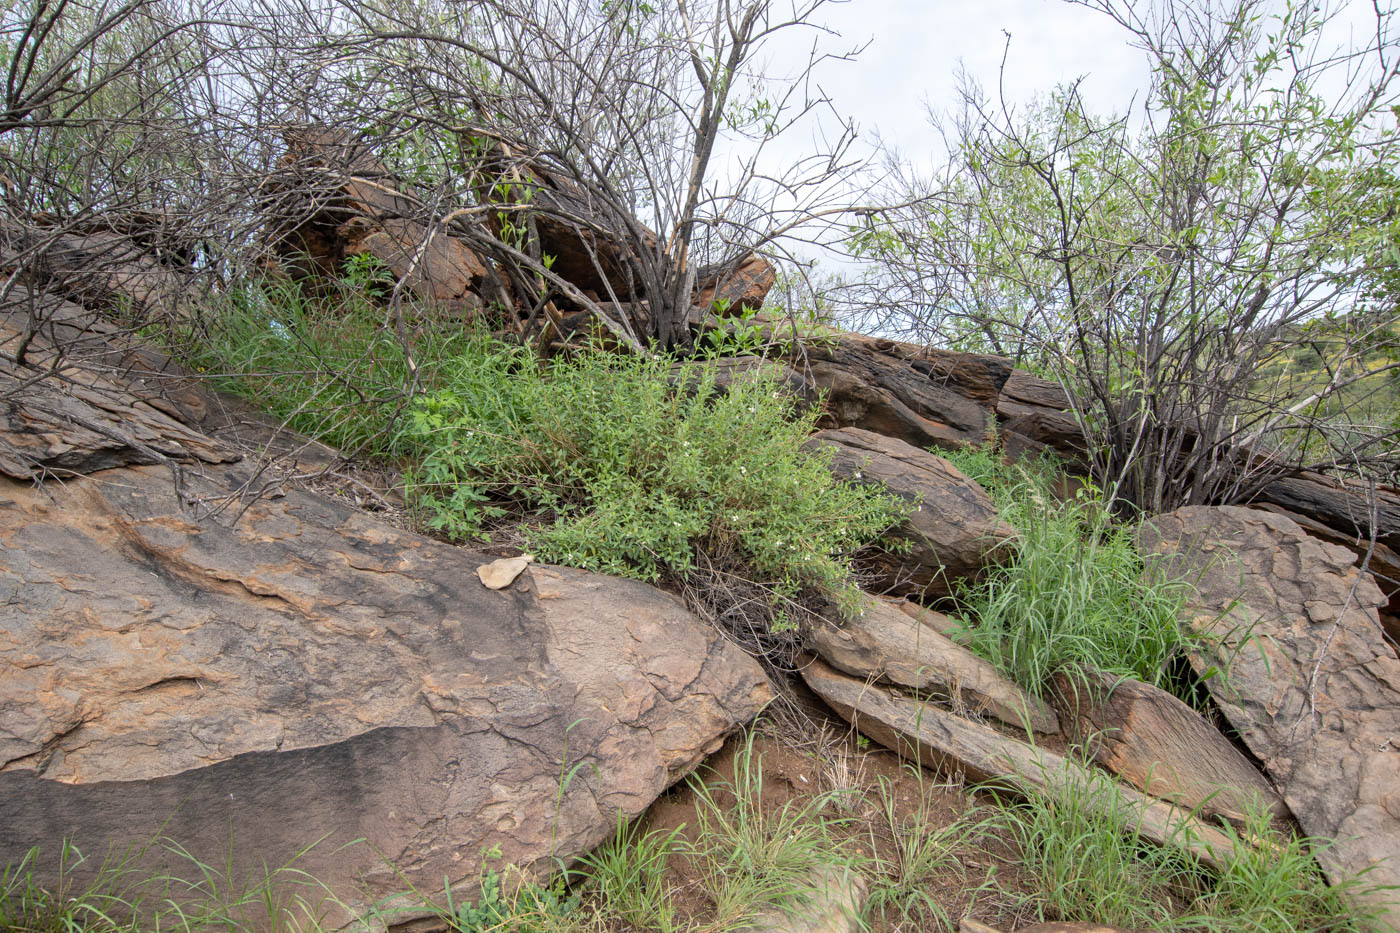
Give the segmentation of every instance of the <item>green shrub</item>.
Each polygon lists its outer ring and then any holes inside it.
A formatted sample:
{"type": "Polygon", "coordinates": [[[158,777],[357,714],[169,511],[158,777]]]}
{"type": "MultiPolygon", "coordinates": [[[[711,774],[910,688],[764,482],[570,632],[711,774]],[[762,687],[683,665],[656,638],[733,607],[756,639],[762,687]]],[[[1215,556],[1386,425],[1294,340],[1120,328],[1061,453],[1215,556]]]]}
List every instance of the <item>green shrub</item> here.
{"type": "Polygon", "coordinates": [[[1062,670],[1073,672],[1086,665],[1114,675],[1127,676],[1177,692],[1190,701],[1189,691],[1169,678],[1169,662],[1198,638],[1179,625],[1188,586],[1175,581],[1147,582],[1130,526],[1116,524],[1097,489],[1085,485],[1069,501],[1058,500],[1051,489],[1056,476],[1053,462],[1044,460],[1004,465],[994,450],[949,454],[954,464],[987,487],[1004,518],[1018,530],[1012,555],[983,578],[960,591],[961,623],[967,644],[1025,687],[1044,694],[1053,675],[1062,670]]]}
{"type": "Polygon", "coordinates": [[[778,384],[760,374],[738,379],[726,390],[717,389],[713,362],[677,364],[597,352],[553,364],[542,363],[530,352],[476,334],[442,372],[442,388],[421,399],[411,410],[404,433],[422,460],[410,480],[410,495],[431,526],[458,540],[481,536],[484,522],[499,514],[498,497],[525,503],[535,512],[527,530],[528,545],[544,560],[644,580],[730,577],[762,587],[776,623],[792,622],[788,609],[813,591],[834,598],[843,611],[855,611],[862,597],[850,581],[849,556],[897,520],[903,507],[892,496],[834,480],[822,453],[803,449],[816,412],[800,413],[778,384]]]}

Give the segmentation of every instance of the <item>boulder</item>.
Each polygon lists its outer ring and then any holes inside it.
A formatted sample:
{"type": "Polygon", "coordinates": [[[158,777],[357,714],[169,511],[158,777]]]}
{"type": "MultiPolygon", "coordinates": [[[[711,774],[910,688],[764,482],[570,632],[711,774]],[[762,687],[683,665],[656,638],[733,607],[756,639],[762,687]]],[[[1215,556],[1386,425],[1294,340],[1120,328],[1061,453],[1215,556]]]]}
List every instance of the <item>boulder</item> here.
{"type": "Polygon", "coordinates": [[[1057,674],[1053,682],[1071,738],[1089,751],[1095,762],[1147,794],[1243,826],[1252,806],[1268,807],[1281,829],[1292,830],[1292,816],[1275,790],[1237,748],[1193,708],[1157,687],[1133,679],[1086,671],[1079,675],[1057,674]]]}
{"type": "Polygon", "coordinates": [[[24,327],[17,314],[0,318],[0,379],[0,396],[8,401],[0,415],[0,475],[22,481],[60,478],[134,463],[225,463],[240,459],[240,452],[195,430],[170,415],[168,406],[160,406],[132,391],[132,381],[118,374],[106,375],[85,366],[72,365],[43,336],[31,343],[24,368],[13,361],[24,327]],[[55,374],[50,378],[36,378],[47,372],[55,374]]]}
{"type": "Polygon", "coordinates": [[[735,315],[759,310],[776,281],[776,269],[767,259],[755,253],[750,253],[735,260],[703,270],[697,276],[697,292],[695,304],[705,311],[718,314],[735,315]]]}
{"type": "MultiPolygon", "coordinates": [[[[1071,760],[1008,737],[988,727],[960,717],[924,701],[912,698],[840,673],[815,659],[801,668],[804,681],[825,702],[863,734],[908,759],[937,770],[962,773],[974,781],[990,781],[1024,792],[1090,780],[1088,772],[1071,760]]],[[[1217,869],[1233,848],[1228,837],[1184,811],[1121,786],[1122,805],[1137,818],[1141,836],[1156,843],[1181,845],[1217,869]]],[[[1086,795],[1086,806],[1110,806],[1095,795],[1086,795]]]]}
{"type": "MultiPolygon", "coordinates": [[[[551,271],[598,301],[631,303],[644,298],[646,291],[640,274],[641,250],[647,251],[647,259],[664,267],[670,263],[655,233],[609,198],[601,197],[541,158],[498,141],[492,144],[478,177],[477,194],[479,202],[502,204],[515,208],[509,220],[518,227],[533,228],[541,254],[552,256],[551,271]]],[[[500,217],[487,217],[497,236],[509,240],[500,217]]]]}
{"type": "Polygon", "coordinates": [[[1004,449],[1011,457],[1034,456],[1043,451],[1054,453],[1071,467],[1082,471],[1087,468],[1083,434],[1077,421],[1071,412],[1069,398],[1057,382],[1034,376],[1017,368],[1007,379],[996,402],[996,413],[1000,422],[1000,432],[1004,449]]]}
{"type": "Polygon", "coordinates": [[[807,647],[837,669],[861,678],[871,678],[924,694],[932,694],[973,713],[991,715],[1010,726],[1049,735],[1060,731],[1056,714],[1042,701],[1006,678],[987,661],[949,639],[933,626],[916,620],[884,601],[876,600],[862,614],[839,627],[826,621],[815,623],[807,634],[807,647]]]}
{"type": "Polygon", "coordinates": [[[988,493],[944,459],[899,440],[858,428],[818,431],[807,444],[833,450],[832,469],[838,477],[865,485],[880,485],[912,505],[909,518],[893,535],[910,546],[906,554],[885,549],[872,558],[877,585],[901,594],[928,597],[950,595],[955,580],[976,575],[1012,537],[1015,531],[1000,520],[988,493]]]}
{"type": "MultiPolygon", "coordinates": [[[[1327,877],[1335,882],[1369,868],[1367,884],[1400,885],[1400,749],[1396,740],[1400,718],[1400,660],[1384,638],[1375,609],[1384,599],[1368,575],[1359,573],[1351,550],[1314,539],[1286,517],[1246,508],[1192,506],[1159,516],[1141,528],[1140,545],[1154,573],[1191,579],[1197,591],[1189,604],[1190,624],[1221,639],[1218,649],[1192,659],[1198,668],[1214,663],[1229,673],[1205,682],[1223,713],[1279,791],[1306,834],[1336,840],[1316,853],[1327,877]]],[[[1391,926],[1400,929],[1400,896],[1393,890],[1368,896],[1391,926]]]]}
{"type": "Polygon", "coordinates": [[[288,133],[288,153],[273,187],[282,190],[267,234],[288,267],[302,273],[335,279],[343,275],[345,260],[358,256],[374,257],[414,295],[454,310],[471,311],[482,305],[476,291],[489,272],[479,257],[463,243],[430,223],[430,210],[403,189],[367,146],[342,133],[324,128],[303,127],[288,133]]]}
{"type": "MultiPolygon", "coordinates": [[[[290,471],[320,472],[345,463],[339,452],[284,428],[278,420],[233,397],[208,390],[206,381],[190,376],[159,351],[91,311],[52,294],[15,289],[13,303],[0,310],[0,347],[8,358],[0,361],[0,381],[11,401],[10,409],[0,420],[0,474],[16,479],[60,478],[130,464],[166,462],[175,466],[233,462],[250,450],[290,471]],[[32,322],[36,323],[26,356],[27,369],[14,366],[12,356],[32,322]]],[[[393,495],[382,480],[376,480],[376,494],[393,495]]]]}
{"type": "Polygon", "coordinates": [[[761,908],[754,922],[742,928],[742,933],[860,933],[868,928],[860,918],[868,895],[868,884],[862,876],[849,866],[828,865],[814,868],[802,888],[794,893],[806,900],[794,905],[772,905],[761,908]]]}
{"type": "MultiPolygon", "coordinates": [[[[238,463],[185,471],[180,481],[167,466],[127,466],[43,486],[0,479],[0,576],[9,595],[0,616],[0,866],[41,845],[40,882],[53,884],[60,842],[67,838],[97,863],[108,850],[168,836],[206,864],[229,865],[240,878],[296,859],[295,866],[326,883],[337,900],[326,924],[340,927],[368,905],[408,887],[441,892],[444,878],[472,898],[483,849],[498,845],[505,860],[545,871],[551,858],[583,853],[615,832],[618,817],[634,817],[765,704],[771,691],[760,666],[672,597],[644,584],[555,567],[533,566],[502,591],[485,588],[474,572],[490,558],[391,527],[333,501],[292,488],[276,499],[242,497],[255,467],[238,463]]],[[[190,866],[151,848],[149,867],[187,873],[190,866]]]]}
{"type": "Polygon", "coordinates": [[[955,449],[984,443],[994,428],[994,412],[1001,387],[1012,370],[1005,358],[934,350],[888,340],[844,334],[805,349],[805,369],[816,387],[826,393],[826,424],[833,428],[854,427],[888,436],[920,448],[935,447],[955,449]]]}

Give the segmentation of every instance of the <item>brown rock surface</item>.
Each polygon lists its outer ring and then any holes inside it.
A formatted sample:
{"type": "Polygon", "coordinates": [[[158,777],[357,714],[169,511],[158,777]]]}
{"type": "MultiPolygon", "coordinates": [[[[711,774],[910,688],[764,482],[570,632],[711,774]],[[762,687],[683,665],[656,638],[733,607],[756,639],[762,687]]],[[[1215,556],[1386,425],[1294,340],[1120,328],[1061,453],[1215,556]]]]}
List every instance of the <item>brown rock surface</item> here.
{"type": "MultiPolygon", "coordinates": [[[[1156,572],[1188,575],[1199,591],[1190,607],[1194,627],[1211,630],[1223,639],[1221,653],[1233,653],[1228,679],[1212,678],[1206,682],[1222,711],[1258,760],[1307,834],[1337,840],[1316,854],[1326,874],[1334,881],[1368,868],[1367,883],[1400,885],[1400,660],[1384,639],[1375,608],[1384,599],[1368,575],[1359,574],[1350,550],[1316,540],[1283,516],[1237,507],[1187,507],[1157,518],[1141,532],[1141,544],[1156,572]]],[[[1373,897],[1391,926],[1400,928],[1400,897],[1393,891],[1373,897]]],[[[1194,664],[1219,663],[1217,658],[1201,657],[1194,664]]]]}
{"type": "Polygon", "coordinates": [[[809,648],[838,670],[863,678],[873,678],[924,694],[933,693],[978,714],[987,713],[1011,726],[1050,735],[1059,731],[1059,723],[1053,709],[1000,674],[990,663],[950,640],[933,626],[917,621],[885,601],[877,600],[862,615],[839,627],[823,622],[812,625],[807,640],[809,648]]]}
{"type": "Polygon", "coordinates": [[[735,262],[726,263],[698,274],[696,305],[708,312],[721,313],[715,302],[723,302],[723,314],[732,315],[760,309],[776,280],[776,270],[768,260],[752,252],[735,262]]]}
{"type": "MultiPolygon", "coordinates": [[[[1289,510],[1275,504],[1266,502],[1254,504],[1253,507],[1280,514],[1295,522],[1308,534],[1323,541],[1345,547],[1360,559],[1369,555],[1368,570],[1388,602],[1381,612],[1390,614],[1392,618],[1400,615],[1400,555],[1390,547],[1377,541],[1373,544],[1368,537],[1357,536],[1355,527],[1350,533],[1338,530],[1315,519],[1289,510]]],[[[1400,644],[1400,628],[1386,625],[1387,620],[1384,614],[1381,621],[1392,641],[1400,644]]]]}
{"type": "Polygon", "coordinates": [[[1196,711],[1165,691],[1140,681],[1095,672],[1073,677],[1063,673],[1056,675],[1054,685],[1073,738],[1092,752],[1095,762],[1146,793],[1193,810],[1243,824],[1252,805],[1268,806],[1284,829],[1291,826],[1292,816],[1274,789],[1234,745],[1196,711]]]}
{"type": "Polygon", "coordinates": [[[617,815],[634,816],[767,701],[770,687],[757,664],[668,596],[642,583],[538,566],[504,591],[487,590],[473,573],[487,558],[377,523],[363,514],[300,490],[216,512],[252,466],[187,470],[182,500],[164,466],[136,466],[44,486],[0,480],[0,577],[10,595],[0,617],[0,864],[16,861],[37,843],[51,859],[65,836],[91,855],[163,832],[210,865],[232,860],[237,874],[285,863],[303,846],[321,840],[296,866],[323,880],[352,911],[411,884],[440,891],[444,875],[472,892],[483,848],[498,844],[506,860],[525,864],[587,850],[615,831],[617,815]],[[561,797],[561,773],[581,764],[561,797]]]}
{"type": "Polygon", "coordinates": [[[160,262],[146,245],[121,231],[92,225],[84,230],[21,223],[12,219],[0,219],[0,233],[5,245],[0,251],[0,269],[7,273],[22,265],[31,284],[62,293],[65,297],[101,311],[149,319],[157,314],[178,314],[181,301],[192,291],[189,271],[160,262]]]}
{"type": "Polygon", "coordinates": [[[908,519],[895,534],[910,545],[909,553],[882,552],[873,560],[882,585],[903,594],[940,596],[950,594],[954,580],[977,574],[997,550],[1013,536],[1015,531],[998,518],[994,505],[984,490],[945,460],[896,439],[858,428],[820,431],[807,443],[826,445],[834,451],[832,468],[839,477],[866,484],[880,484],[914,506],[908,519]]]}
{"type": "Polygon", "coordinates": [[[1012,369],[1004,358],[924,349],[892,341],[853,335],[842,335],[830,344],[808,348],[806,362],[815,386],[826,392],[827,418],[832,427],[856,427],[904,441],[919,448],[934,446],[953,449],[982,443],[987,439],[1000,389],[1012,369]]]}
{"type": "Polygon", "coordinates": [[[280,253],[295,266],[303,264],[302,271],[333,278],[341,276],[346,258],[369,255],[381,261],[393,277],[418,296],[453,308],[471,310],[481,304],[475,290],[488,271],[478,256],[457,239],[425,223],[428,213],[424,205],[400,189],[389,170],[366,148],[333,131],[302,128],[289,134],[289,150],[278,186],[284,189],[283,200],[303,199],[305,203],[290,203],[280,208],[286,222],[269,232],[280,253]]]}
{"type": "Polygon", "coordinates": [[[1376,541],[1393,549],[1400,549],[1400,490],[1384,487],[1375,490],[1375,514],[1373,523],[1368,490],[1358,485],[1344,484],[1332,478],[1316,474],[1306,475],[1277,480],[1265,487],[1258,495],[1259,501],[1275,504],[1289,511],[1300,513],[1354,539],[1369,540],[1374,525],[1376,541]]]}
{"type": "MultiPolygon", "coordinates": [[[[611,199],[602,196],[536,157],[497,142],[492,148],[476,190],[479,201],[514,206],[510,221],[537,234],[540,253],[553,257],[551,271],[599,301],[631,303],[645,298],[646,287],[639,274],[639,249],[648,251],[650,261],[664,265],[669,263],[655,233],[611,199]]],[[[499,218],[489,217],[498,237],[504,232],[499,218]]]]}
{"type": "MultiPolygon", "coordinates": [[[[814,659],[802,668],[802,676],[810,688],[858,731],[904,757],[945,772],[961,771],[974,781],[992,781],[1025,791],[1088,778],[1081,766],[1048,750],[1038,749],[932,705],[840,673],[814,659]]],[[[1139,828],[1144,838],[1159,843],[1185,839],[1180,827],[1188,827],[1194,839],[1186,846],[1210,865],[1220,867],[1220,858],[1232,850],[1228,837],[1184,811],[1125,787],[1120,788],[1122,803],[1140,818],[1139,828]]],[[[1087,805],[1098,805],[1098,797],[1086,794],[1087,805]]]]}
{"type": "Polygon", "coordinates": [[[1080,470],[1086,466],[1082,431],[1072,414],[1068,397],[1057,382],[1041,378],[1019,369],[1012,372],[1002,388],[996,407],[1004,448],[1011,456],[1035,455],[1047,449],[1080,470]]]}

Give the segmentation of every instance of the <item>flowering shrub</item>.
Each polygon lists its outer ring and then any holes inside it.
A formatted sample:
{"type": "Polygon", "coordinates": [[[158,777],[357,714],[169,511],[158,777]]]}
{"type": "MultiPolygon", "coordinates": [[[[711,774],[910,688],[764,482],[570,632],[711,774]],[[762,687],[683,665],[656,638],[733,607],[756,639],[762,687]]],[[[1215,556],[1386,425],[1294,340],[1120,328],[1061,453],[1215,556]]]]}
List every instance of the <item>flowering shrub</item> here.
{"type": "Polygon", "coordinates": [[[775,625],[792,625],[787,609],[814,593],[834,600],[842,611],[855,612],[861,596],[850,580],[850,556],[900,518],[903,506],[889,494],[837,481],[831,474],[823,452],[803,449],[817,413],[799,411],[778,384],[757,374],[739,379],[723,390],[715,385],[714,364],[647,360],[598,352],[554,364],[541,363],[531,351],[479,337],[443,370],[443,388],[421,399],[410,413],[406,434],[421,450],[421,465],[410,480],[410,493],[431,527],[460,540],[483,535],[483,523],[502,513],[502,502],[513,501],[531,510],[525,533],[530,546],[543,560],[652,581],[666,577],[684,582],[701,567],[762,587],[775,625]]]}

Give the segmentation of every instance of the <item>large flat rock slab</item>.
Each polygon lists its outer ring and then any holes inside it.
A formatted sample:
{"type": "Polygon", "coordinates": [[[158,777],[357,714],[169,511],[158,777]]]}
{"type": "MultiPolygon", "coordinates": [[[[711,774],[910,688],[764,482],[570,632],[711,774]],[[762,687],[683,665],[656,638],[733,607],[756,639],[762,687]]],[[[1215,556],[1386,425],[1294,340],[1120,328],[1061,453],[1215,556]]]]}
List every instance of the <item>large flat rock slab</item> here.
{"type": "Polygon", "coordinates": [[[1211,817],[1224,818],[1244,828],[1253,808],[1266,807],[1284,832],[1293,830],[1292,816],[1276,791],[1248,759],[1200,713],[1172,695],[1152,685],[1095,671],[1084,671],[1073,676],[1063,671],[1054,676],[1055,693],[1062,703],[1070,736],[1090,753],[1096,763],[1142,791],[1211,817]]]}
{"type": "Polygon", "coordinates": [[[329,884],[349,910],[329,918],[331,925],[408,884],[440,892],[444,877],[472,891],[484,848],[499,846],[505,860],[526,865],[587,850],[614,831],[618,814],[634,816],[765,704],[771,690],[758,664],[684,609],[676,599],[644,584],[559,568],[533,567],[500,592],[483,587],[474,570],[489,558],[378,523],[368,516],[304,491],[250,501],[236,495],[252,467],[217,466],[185,471],[180,489],[168,465],[109,469],[59,485],[0,481],[0,582],[8,596],[0,608],[0,866],[39,844],[51,860],[66,837],[98,861],[107,848],[167,835],[204,861],[255,875],[317,842],[296,866],[329,884]]]}
{"type": "MultiPolygon", "coordinates": [[[[1367,883],[1400,885],[1400,661],[1384,639],[1376,610],[1384,598],[1369,576],[1359,573],[1350,550],[1316,540],[1284,516],[1238,507],[1189,507],[1155,518],[1141,533],[1142,548],[1157,572],[1186,575],[1198,588],[1191,605],[1192,624],[1224,638],[1219,654],[1231,657],[1228,677],[1206,681],[1223,712],[1270,777],[1306,834],[1337,840],[1316,854],[1329,878],[1336,881],[1370,868],[1367,883]]],[[[1400,897],[1393,891],[1374,896],[1391,926],[1400,930],[1400,897]]],[[[1220,663],[1222,657],[1197,657],[1196,664],[1220,663]]]]}

